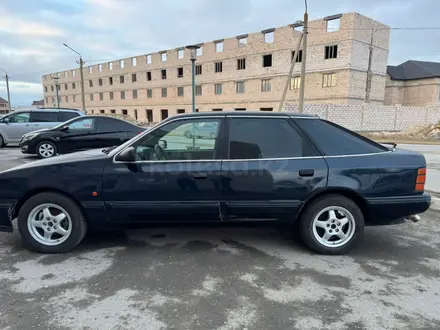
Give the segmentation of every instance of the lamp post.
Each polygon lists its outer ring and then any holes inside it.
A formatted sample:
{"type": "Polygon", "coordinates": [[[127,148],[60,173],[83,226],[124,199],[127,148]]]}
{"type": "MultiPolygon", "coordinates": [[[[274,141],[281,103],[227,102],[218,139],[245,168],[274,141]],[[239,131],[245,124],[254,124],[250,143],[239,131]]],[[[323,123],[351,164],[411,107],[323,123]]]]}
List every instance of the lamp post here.
{"type": "Polygon", "coordinates": [[[198,45],[190,45],[185,47],[190,50],[190,58],[192,65],[192,112],[196,112],[195,103],[195,63],[197,55],[197,49],[201,47],[198,45]]]}
{"type": "Polygon", "coordinates": [[[85,63],[82,58],[81,54],[69,46],[65,43],[63,43],[64,46],[68,48],[75,53],[80,56],[79,61],[76,62],[79,64],[80,68],[81,91],[82,111],[86,114],[87,114],[85,106],[85,98],[84,81],[83,70],[83,66],[85,63]]]}
{"type": "Polygon", "coordinates": [[[307,0],[305,0],[305,10],[303,24],[303,48],[302,52],[301,71],[299,98],[298,110],[299,114],[304,112],[304,101],[305,85],[306,67],[307,49],[307,45],[308,23],[308,15],[307,0]]]}
{"type": "Polygon", "coordinates": [[[8,109],[9,107],[8,111],[11,112],[12,108],[10,97],[9,84],[9,77],[6,71],[0,68],[0,70],[4,72],[5,74],[6,85],[7,89],[8,103],[8,109]]]}
{"type": "Polygon", "coordinates": [[[59,92],[59,88],[60,90],[58,80],[61,79],[57,76],[51,76],[52,79],[55,80],[56,97],[57,101],[57,107],[60,108],[60,103],[59,92]]]}

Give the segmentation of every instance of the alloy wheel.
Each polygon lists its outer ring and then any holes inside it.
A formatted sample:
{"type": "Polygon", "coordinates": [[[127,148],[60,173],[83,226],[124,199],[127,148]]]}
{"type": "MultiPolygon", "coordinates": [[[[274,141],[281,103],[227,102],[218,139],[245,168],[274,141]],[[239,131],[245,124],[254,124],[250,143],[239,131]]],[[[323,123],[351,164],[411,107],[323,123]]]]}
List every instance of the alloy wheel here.
{"type": "Polygon", "coordinates": [[[55,152],[55,151],[54,147],[50,144],[46,143],[44,143],[39,146],[39,154],[45,158],[48,158],[53,156],[55,152]]]}
{"type": "Polygon", "coordinates": [[[354,217],[350,211],[345,208],[338,206],[329,206],[320,211],[315,217],[313,221],[313,234],[316,240],[325,247],[339,247],[344,245],[351,240],[355,232],[356,224],[354,217]]]}
{"type": "Polygon", "coordinates": [[[46,203],[36,206],[30,213],[27,220],[27,225],[30,235],[38,242],[47,246],[53,246],[61,244],[68,239],[72,231],[72,221],[67,211],[58,205],[49,203],[46,203]]]}

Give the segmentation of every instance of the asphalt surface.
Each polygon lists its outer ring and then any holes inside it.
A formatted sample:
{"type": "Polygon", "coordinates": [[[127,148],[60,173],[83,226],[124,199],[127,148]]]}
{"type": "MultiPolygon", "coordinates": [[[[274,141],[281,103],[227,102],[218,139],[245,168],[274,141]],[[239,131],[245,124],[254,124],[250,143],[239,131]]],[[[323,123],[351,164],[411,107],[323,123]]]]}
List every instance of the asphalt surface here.
{"type": "MultiPolygon", "coordinates": [[[[419,223],[408,223],[398,226],[366,229],[364,243],[348,255],[335,257],[315,255],[299,243],[294,243],[272,228],[158,228],[109,234],[90,234],[74,252],[62,255],[42,255],[29,252],[22,247],[18,234],[0,233],[0,329],[250,329],[440,329],[440,230],[438,225],[440,213],[427,211],[419,223]]],[[[17,148],[0,149],[0,170],[35,159],[21,156],[17,148]]]]}

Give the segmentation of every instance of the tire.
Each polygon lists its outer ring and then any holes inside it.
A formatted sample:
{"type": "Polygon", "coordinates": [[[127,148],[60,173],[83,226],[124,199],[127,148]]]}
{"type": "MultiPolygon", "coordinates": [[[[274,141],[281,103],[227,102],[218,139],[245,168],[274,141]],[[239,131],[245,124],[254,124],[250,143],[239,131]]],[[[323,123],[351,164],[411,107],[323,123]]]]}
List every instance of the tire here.
{"type": "Polygon", "coordinates": [[[362,212],[358,205],[352,200],[344,196],[343,195],[329,195],[319,198],[306,208],[300,219],[299,227],[302,240],[308,247],[319,254],[332,255],[337,255],[346,254],[362,240],[364,229],[364,217],[362,212]],[[341,235],[345,234],[345,238],[341,235]]]}
{"type": "Polygon", "coordinates": [[[2,136],[0,134],[0,148],[4,146],[4,141],[2,136]]]}
{"type": "Polygon", "coordinates": [[[70,251],[76,247],[83,239],[87,231],[87,223],[82,212],[75,202],[69,198],[61,194],[57,193],[48,192],[38,194],[32,197],[25,202],[20,211],[18,217],[18,227],[23,243],[29,250],[41,253],[65,253],[70,251]],[[62,210],[65,216],[64,218],[57,211],[62,210]],[[57,233],[63,228],[65,235],[57,233]],[[49,233],[50,237],[46,240],[45,232],[49,233]],[[49,209],[50,214],[45,213],[45,208],[49,209]],[[33,227],[33,223],[39,223],[33,227]],[[36,222],[31,221],[37,219],[36,222]],[[39,227],[40,225],[45,227],[39,227]]]}
{"type": "Polygon", "coordinates": [[[49,158],[57,155],[57,147],[54,142],[48,141],[42,141],[37,145],[36,149],[36,153],[38,157],[38,158],[42,159],[49,158]]]}

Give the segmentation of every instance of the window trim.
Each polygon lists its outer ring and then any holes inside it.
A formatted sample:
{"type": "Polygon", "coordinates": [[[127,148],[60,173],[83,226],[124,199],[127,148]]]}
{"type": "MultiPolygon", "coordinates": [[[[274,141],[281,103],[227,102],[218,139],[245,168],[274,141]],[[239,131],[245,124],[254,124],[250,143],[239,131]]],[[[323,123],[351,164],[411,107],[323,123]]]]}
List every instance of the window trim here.
{"type": "Polygon", "coordinates": [[[146,135],[156,130],[169,123],[176,121],[195,119],[191,117],[182,118],[178,117],[170,117],[163,121],[159,124],[141,134],[138,135],[133,139],[120,146],[115,150],[115,154],[112,156],[112,162],[116,164],[123,163],[123,164],[146,163],[183,163],[206,162],[220,162],[225,161],[229,162],[240,161],[265,161],[284,160],[307,159],[323,159],[332,158],[353,157],[374,156],[380,154],[393,152],[392,150],[376,153],[349,155],[323,156],[316,147],[314,143],[310,139],[301,129],[300,131],[301,135],[311,142],[311,147],[315,148],[321,155],[317,156],[299,157],[277,158],[253,159],[241,159],[237,160],[224,157],[226,151],[224,145],[229,138],[228,133],[229,128],[227,119],[232,117],[235,118],[283,118],[297,126],[294,119],[322,120],[318,117],[298,116],[275,116],[235,115],[231,115],[223,114],[225,115],[220,115],[205,117],[202,118],[220,118],[224,120],[223,131],[220,132],[220,136],[222,148],[219,159],[205,160],[155,160],[128,162],[116,161],[115,158],[126,149],[130,147],[146,135]]]}

